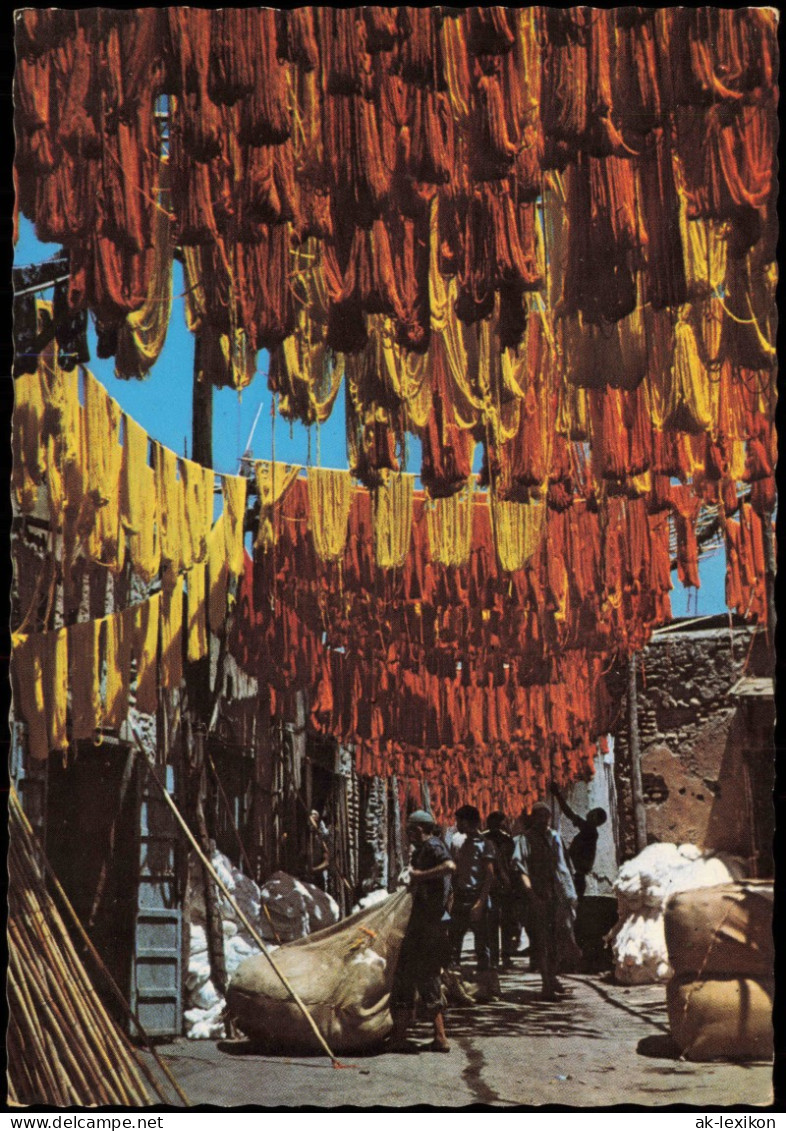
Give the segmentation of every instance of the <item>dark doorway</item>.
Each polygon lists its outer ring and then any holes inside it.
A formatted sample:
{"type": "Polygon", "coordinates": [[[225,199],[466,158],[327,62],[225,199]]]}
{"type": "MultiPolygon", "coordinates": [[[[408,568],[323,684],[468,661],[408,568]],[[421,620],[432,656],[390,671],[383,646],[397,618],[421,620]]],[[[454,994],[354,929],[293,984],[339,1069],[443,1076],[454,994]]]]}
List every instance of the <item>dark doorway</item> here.
{"type": "MultiPolygon", "coordinates": [[[[46,851],[53,868],[89,937],[127,1000],[130,992],[135,910],[138,877],[137,784],[133,753],[116,741],[105,740],[100,746],[80,745],[77,755],[65,767],[60,759],[52,759],[49,770],[49,787],[46,832],[46,851]]],[[[78,936],[73,940],[108,1009],[121,1024],[125,1020],[78,936]]]]}

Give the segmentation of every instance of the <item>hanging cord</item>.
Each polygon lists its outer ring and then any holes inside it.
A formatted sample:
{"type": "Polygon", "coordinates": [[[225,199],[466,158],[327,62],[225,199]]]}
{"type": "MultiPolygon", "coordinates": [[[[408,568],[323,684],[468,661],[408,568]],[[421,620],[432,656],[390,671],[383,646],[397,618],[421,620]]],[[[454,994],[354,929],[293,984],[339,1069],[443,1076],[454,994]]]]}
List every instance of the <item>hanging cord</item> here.
{"type": "MultiPolygon", "coordinates": [[[[9,794],[10,804],[21,823],[25,833],[35,847],[38,857],[87,949],[105,978],[115,997],[128,1018],[133,1021],[152,1056],[186,1107],[193,1106],[166,1065],[159,1056],[151,1039],[147,1034],[138,1017],[126,1001],[125,997],[94,946],[61,885],[22,807],[16,789],[12,783],[9,794]]],[[[139,1061],[150,1081],[157,1087],[156,1083],[144,1062],[139,1061]]]]}
{"type": "Polygon", "coordinates": [[[146,762],[150,775],[160,790],[166,803],[170,808],[192,847],[203,865],[214,880],[246,929],[260,948],[262,953],[289,994],[302,1013],[321,1046],[330,1058],[334,1068],[345,1068],[354,1066],[342,1064],[332,1052],[307,1007],[278,966],[267,949],[264,941],[237,903],[234,897],[201,849],[171,796],[157,775],[155,763],[145,750],[141,739],[135,727],[131,724],[131,731],[137,744],[138,750],[146,762]]]}

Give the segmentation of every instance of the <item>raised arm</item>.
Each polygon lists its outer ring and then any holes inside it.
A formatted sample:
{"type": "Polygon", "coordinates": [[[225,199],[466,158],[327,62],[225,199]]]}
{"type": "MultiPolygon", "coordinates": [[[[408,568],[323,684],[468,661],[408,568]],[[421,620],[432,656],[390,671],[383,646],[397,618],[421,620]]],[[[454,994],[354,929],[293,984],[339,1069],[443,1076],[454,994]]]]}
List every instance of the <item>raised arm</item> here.
{"type": "Polygon", "coordinates": [[[555,784],[552,784],[551,789],[552,794],[557,800],[560,808],[562,812],[574,825],[580,829],[584,828],[587,824],[586,820],[574,812],[568,804],[555,784]]]}

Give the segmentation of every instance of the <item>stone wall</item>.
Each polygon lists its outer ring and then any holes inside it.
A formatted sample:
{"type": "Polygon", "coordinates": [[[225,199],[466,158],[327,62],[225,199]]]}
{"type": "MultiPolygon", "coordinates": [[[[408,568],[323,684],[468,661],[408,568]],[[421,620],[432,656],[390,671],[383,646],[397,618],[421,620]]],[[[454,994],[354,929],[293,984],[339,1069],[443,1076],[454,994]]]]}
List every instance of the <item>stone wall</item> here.
{"type": "MultiPolygon", "coordinates": [[[[751,673],[755,631],[749,627],[714,627],[697,631],[678,630],[656,635],[638,659],[638,701],[642,780],[645,801],[648,842],[688,842],[749,857],[755,853],[755,826],[762,813],[762,799],[771,788],[772,756],[768,751],[767,721],[753,716],[730,692],[741,675],[751,673]]],[[[617,779],[620,813],[620,853],[623,860],[635,855],[630,784],[626,704],[622,706],[617,731],[617,779]]]]}

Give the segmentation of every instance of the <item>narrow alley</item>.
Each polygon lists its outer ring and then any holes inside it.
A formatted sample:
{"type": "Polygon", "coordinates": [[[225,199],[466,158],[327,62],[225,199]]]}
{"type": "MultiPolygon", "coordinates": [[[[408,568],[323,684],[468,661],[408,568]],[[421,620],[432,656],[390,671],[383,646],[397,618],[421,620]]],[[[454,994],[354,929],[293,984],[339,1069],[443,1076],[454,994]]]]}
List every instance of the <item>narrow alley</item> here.
{"type": "MultiPolygon", "coordinates": [[[[765,1105],[772,1101],[772,1068],[769,1064],[695,1063],[680,1060],[669,1039],[664,987],[653,985],[625,987],[588,975],[565,976],[572,994],[555,1004],[539,1000],[540,978],[516,969],[501,976],[502,1000],[486,1005],[451,1010],[447,1019],[452,1052],[444,1057],[427,1051],[415,1056],[381,1052],[374,1056],[345,1058],[346,1070],[334,1070],[326,1057],[276,1057],[255,1054],[248,1041],[175,1041],[158,1049],[193,1105],[286,1107],[407,1106],[461,1107],[479,1103],[496,1107],[556,1105],[586,1108],[633,1104],[651,1107],[679,1104],[713,1107],[740,1104],[765,1105]]],[[[431,1026],[422,1021],[413,1034],[427,1045],[431,1026]]]]}

